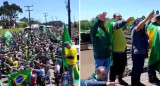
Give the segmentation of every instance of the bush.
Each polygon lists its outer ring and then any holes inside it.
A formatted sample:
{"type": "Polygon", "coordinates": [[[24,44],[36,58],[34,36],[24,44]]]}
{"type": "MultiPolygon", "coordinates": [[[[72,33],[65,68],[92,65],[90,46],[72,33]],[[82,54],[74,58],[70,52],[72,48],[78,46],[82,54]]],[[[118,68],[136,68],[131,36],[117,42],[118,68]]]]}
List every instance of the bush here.
{"type": "Polygon", "coordinates": [[[22,28],[23,28],[27,27],[27,23],[18,23],[17,25],[22,28]]]}

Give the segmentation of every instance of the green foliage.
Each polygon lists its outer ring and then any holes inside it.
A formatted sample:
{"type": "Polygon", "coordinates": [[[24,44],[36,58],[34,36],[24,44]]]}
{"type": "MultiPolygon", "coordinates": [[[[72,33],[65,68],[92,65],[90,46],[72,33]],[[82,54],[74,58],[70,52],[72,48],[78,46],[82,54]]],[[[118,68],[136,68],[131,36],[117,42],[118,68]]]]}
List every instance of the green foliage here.
{"type": "Polygon", "coordinates": [[[159,11],[157,9],[156,14],[159,15],[159,11]]]}
{"type": "Polygon", "coordinates": [[[24,17],[20,19],[20,21],[28,23],[26,22],[28,22],[28,18],[24,17]]]}
{"type": "Polygon", "coordinates": [[[23,28],[27,27],[27,23],[17,23],[19,27],[23,28]]]}
{"type": "Polygon", "coordinates": [[[61,21],[52,21],[45,23],[41,23],[45,25],[48,24],[46,25],[51,25],[61,27],[65,24],[61,21]]]}
{"type": "Polygon", "coordinates": [[[74,27],[79,28],[79,22],[74,22],[74,27]]]}
{"type": "Polygon", "coordinates": [[[15,33],[25,30],[21,28],[11,28],[13,29],[0,29],[0,34],[4,34],[7,30],[9,30],[9,32],[17,32],[15,33]]]}
{"type": "Polygon", "coordinates": [[[89,30],[91,28],[92,22],[91,22],[87,20],[83,20],[79,22],[81,23],[80,26],[81,30],[89,30]]]}
{"type": "Polygon", "coordinates": [[[3,4],[4,5],[0,7],[0,16],[2,16],[2,19],[4,23],[3,26],[9,28],[10,26],[9,22],[12,21],[16,22],[15,21],[18,15],[18,13],[22,13],[22,11],[23,13],[22,8],[19,8],[21,7],[15,4],[11,4],[11,5],[7,2],[9,1],[4,1],[3,4]]]}

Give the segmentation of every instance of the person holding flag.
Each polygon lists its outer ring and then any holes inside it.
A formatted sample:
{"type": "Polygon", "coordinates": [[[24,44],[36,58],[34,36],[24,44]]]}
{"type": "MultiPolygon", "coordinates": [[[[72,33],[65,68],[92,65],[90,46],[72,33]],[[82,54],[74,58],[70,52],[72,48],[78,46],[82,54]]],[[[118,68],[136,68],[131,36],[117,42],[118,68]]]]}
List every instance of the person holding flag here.
{"type": "Polygon", "coordinates": [[[156,15],[151,19],[151,23],[148,25],[147,30],[147,31],[149,38],[148,43],[149,41],[149,48],[148,57],[149,55],[148,59],[149,57],[148,64],[148,74],[149,82],[152,83],[156,83],[160,82],[160,80],[157,78],[156,73],[156,69],[160,74],[160,15],[156,15]]]}
{"type": "Polygon", "coordinates": [[[65,42],[64,45],[68,50],[68,51],[67,55],[64,56],[66,59],[68,67],[69,74],[71,79],[71,85],[74,86],[75,86],[74,83],[75,83],[74,80],[74,68],[77,63],[77,51],[75,47],[71,46],[72,45],[68,42],[65,42]]]}
{"type": "MultiPolygon", "coordinates": [[[[72,84],[73,85],[74,85],[74,81],[77,81],[75,82],[79,81],[79,75],[77,63],[77,53],[74,53],[78,51],[74,49],[77,49],[72,47],[74,46],[71,46],[72,43],[69,35],[68,30],[65,25],[64,28],[63,36],[62,47],[62,58],[63,60],[61,69],[62,67],[63,71],[65,66],[65,68],[68,68],[68,65],[71,65],[70,69],[72,66],[74,70],[73,72],[74,76],[73,80],[74,80],[72,84]],[[69,56],[75,57],[73,58],[75,59],[71,59],[69,60],[70,59],[66,60],[68,59],[64,57],[69,56]],[[72,49],[74,51],[72,54],[72,49]],[[70,61],[72,63],[69,63],[70,61]],[[67,48],[68,46],[68,50],[67,48]],[[68,60],[69,62],[67,62],[68,60]],[[64,67],[62,66],[64,65],[64,67]]],[[[61,71],[62,73],[62,70],[61,71]]],[[[71,75],[71,72],[70,73],[71,75]]]]}

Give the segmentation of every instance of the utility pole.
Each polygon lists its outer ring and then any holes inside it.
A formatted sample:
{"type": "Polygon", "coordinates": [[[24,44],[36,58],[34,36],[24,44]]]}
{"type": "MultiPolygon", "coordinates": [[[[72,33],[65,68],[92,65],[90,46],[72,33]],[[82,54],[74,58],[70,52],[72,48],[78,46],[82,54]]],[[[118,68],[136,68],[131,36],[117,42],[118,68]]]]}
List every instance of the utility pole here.
{"type": "Polygon", "coordinates": [[[56,22],[57,21],[57,17],[55,17],[56,22]]]}
{"type": "Polygon", "coordinates": [[[66,5],[66,6],[68,14],[68,27],[70,38],[71,36],[71,15],[70,4],[70,0],[68,0],[67,4],[65,1],[66,5]]]}
{"type": "Polygon", "coordinates": [[[47,28],[47,19],[48,13],[44,13],[46,25],[47,28]]]}
{"type": "Polygon", "coordinates": [[[70,0],[68,0],[68,27],[70,36],[71,38],[71,15],[70,4],[70,0]]]}
{"type": "Polygon", "coordinates": [[[75,22],[75,15],[74,17],[74,24],[75,22]]]}
{"type": "MultiPolygon", "coordinates": [[[[28,11],[29,12],[29,20],[28,20],[29,22],[28,21],[30,28],[31,29],[31,21],[30,21],[30,11],[33,11],[33,10],[30,10],[30,7],[33,7],[33,5],[32,6],[23,6],[29,8],[26,11],[28,11]]],[[[32,30],[31,30],[32,31],[32,30]]]]}
{"type": "Polygon", "coordinates": [[[54,21],[53,16],[51,17],[52,19],[53,27],[54,25],[54,21]]]}

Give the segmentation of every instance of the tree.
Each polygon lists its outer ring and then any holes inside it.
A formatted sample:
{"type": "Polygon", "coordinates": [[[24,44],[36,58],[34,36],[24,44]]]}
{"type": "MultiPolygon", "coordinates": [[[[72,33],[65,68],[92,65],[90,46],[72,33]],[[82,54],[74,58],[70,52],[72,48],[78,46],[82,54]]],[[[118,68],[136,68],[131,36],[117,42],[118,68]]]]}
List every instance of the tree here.
{"type": "Polygon", "coordinates": [[[65,24],[61,21],[49,21],[51,22],[43,23],[41,23],[45,25],[49,25],[61,27],[65,24]]]}
{"type": "Polygon", "coordinates": [[[41,24],[41,22],[32,18],[31,20],[32,24],[41,24]]]}
{"type": "Polygon", "coordinates": [[[143,20],[146,18],[144,15],[140,18],[143,20]]]}
{"type": "Polygon", "coordinates": [[[74,27],[78,28],[79,26],[79,22],[74,22],[74,27]]]}
{"type": "Polygon", "coordinates": [[[20,21],[28,23],[26,22],[28,22],[28,18],[24,17],[20,19],[20,21]]]}
{"type": "Polygon", "coordinates": [[[23,13],[22,8],[19,8],[21,7],[15,4],[13,4],[9,5],[8,1],[4,1],[3,4],[4,5],[0,7],[0,17],[1,15],[4,23],[6,19],[7,21],[12,22],[14,22],[12,21],[16,22],[16,20],[18,17],[18,13],[22,13],[22,11],[23,13]]]}
{"type": "Polygon", "coordinates": [[[92,22],[91,22],[87,20],[81,20],[80,23],[81,23],[80,26],[81,30],[89,30],[91,28],[92,22]]]}
{"type": "Polygon", "coordinates": [[[157,16],[159,13],[158,9],[156,12],[157,16]]]}

